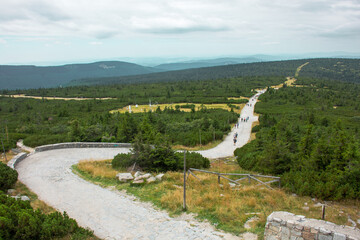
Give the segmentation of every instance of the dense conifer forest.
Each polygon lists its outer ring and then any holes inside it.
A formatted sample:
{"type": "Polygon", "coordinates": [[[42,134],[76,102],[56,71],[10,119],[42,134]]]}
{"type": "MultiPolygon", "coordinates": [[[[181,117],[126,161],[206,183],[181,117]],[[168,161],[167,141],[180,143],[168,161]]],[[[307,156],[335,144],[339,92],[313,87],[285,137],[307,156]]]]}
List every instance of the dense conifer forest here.
{"type": "Polygon", "coordinates": [[[254,127],[253,131],[257,131],[256,140],[235,151],[240,166],[246,169],[282,176],[282,182],[284,187],[301,195],[308,195],[325,199],[360,198],[360,94],[360,85],[355,83],[346,83],[330,80],[322,80],[311,78],[301,78],[296,82],[302,87],[285,87],[278,90],[269,89],[264,95],[260,97],[260,102],[255,106],[255,111],[261,114],[259,126],[254,127]]]}

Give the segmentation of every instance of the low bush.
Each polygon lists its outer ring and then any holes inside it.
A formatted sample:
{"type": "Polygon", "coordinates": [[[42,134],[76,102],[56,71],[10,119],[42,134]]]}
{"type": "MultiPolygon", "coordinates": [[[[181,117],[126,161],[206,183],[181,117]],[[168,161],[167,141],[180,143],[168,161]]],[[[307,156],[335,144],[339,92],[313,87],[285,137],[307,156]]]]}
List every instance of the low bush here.
{"type": "Polygon", "coordinates": [[[21,201],[7,196],[0,192],[0,239],[58,239],[62,239],[70,235],[77,239],[86,239],[91,236],[94,236],[92,232],[83,228],[79,227],[75,220],[68,217],[65,211],[63,214],[56,212],[46,215],[37,210],[33,210],[28,201],[21,201]]]}
{"type": "MultiPolygon", "coordinates": [[[[186,169],[193,168],[201,169],[204,168],[208,168],[210,167],[210,163],[209,159],[202,156],[201,154],[193,152],[186,152],[186,169]]],[[[179,161],[177,166],[177,170],[179,170],[183,169],[184,159],[184,154],[180,152],[177,152],[176,154],[180,160],[179,161]]]]}
{"type": "Polygon", "coordinates": [[[112,161],[112,166],[115,170],[116,169],[126,168],[130,166],[135,162],[134,159],[131,158],[132,155],[131,154],[119,153],[121,154],[117,154],[112,161]]]}
{"type": "MultiPolygon", "coordinates": [[[[141,145],[134,148],[139,150],[132,153],[124,154],[123,153],[116,155],[112,161],[112,167],[116,169],[127,168],[133,166],[136,162],[136,165],[144,170],[149,171],[161,172],[183,170],[183,164],[184,154],[180,152],[176,152],[171,149],[164,146],[158,146],[152,147],[148,145],[141,145]]],[[[210,161],[198,153],[190,152],[186,152],[186,168],[206,168],[210,167],[210,161]]]]}
{"type": "Polygon", "coordinates": [[[5,164],[1,162],[0,163],[0,190],[4,191],[10,188],[16,183],[18,175],[17,171],[9,167],[5,164]]]}

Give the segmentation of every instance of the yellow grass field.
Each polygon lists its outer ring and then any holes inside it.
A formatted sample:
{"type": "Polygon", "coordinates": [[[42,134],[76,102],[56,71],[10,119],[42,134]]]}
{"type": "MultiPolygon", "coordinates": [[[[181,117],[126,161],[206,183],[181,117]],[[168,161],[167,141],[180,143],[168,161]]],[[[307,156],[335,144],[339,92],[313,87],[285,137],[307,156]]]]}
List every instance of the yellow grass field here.
{"type": "MultiPolygon", "coordinates": [[[[164,107],[176,109],[175,108],[176,104],[177,105],[181,106],[194,104],[195,105],[195,109],[197,110],[201,109],[201,105],[202,105],[208,109],[224,109],[228,111],[232,110],[231,109],[227,104],[207,104],[187,103],[176,103],[172,104],[160,104],[149,106],[151,105],[131,105],[131,112],[134,113],[141,113],[151,111],[155,111],[159,106],[162,111],[166,108],[164,107]]],[[[129,106],[127,106],[122,108],[110,111],[110,113],[118,113],[116,112],[122,113],[129,112],[129,106]]],[[[239,109],[234,109],[234,112],[239,113],[240,113],[245,104],[232,104],[239,107],[239,109]]],[[[180,111],[189,112],[192,110],[189,108],[180,108],[180,111]]]]}
{"type": "Polygon", "coordinates": [[[237,98],[236,97],[232,97],[226,98],[229,100],[239,100],[244,99],[249,100],[249,98],[247,97],[243,97],[241,96],[237,98]]]}

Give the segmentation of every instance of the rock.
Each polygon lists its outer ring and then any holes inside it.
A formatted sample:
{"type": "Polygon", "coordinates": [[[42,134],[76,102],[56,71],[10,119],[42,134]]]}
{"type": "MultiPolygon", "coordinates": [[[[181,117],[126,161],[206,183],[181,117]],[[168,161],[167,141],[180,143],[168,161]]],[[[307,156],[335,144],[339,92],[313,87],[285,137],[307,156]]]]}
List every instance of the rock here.
{"type": "Polygon", "coordinates": [[[220,197],[224,197],[224,194],[220,194],[220,197]]]}
{"type": "Polygon", "coordinates": [[[359,220],[358,218],[357,223],[360,224],[360,219],[359,220]]]}
{"type": "Polygon", "coordinates": [[[306,202],[303,204],[306,206],[309,204],[306,202]]]}
{"type": "Polygon", "coordinates": [[[154,177],[152,176],[146,180],[148,182],[146,183],[151,183],[156,181],[157,179],[154,177]]]}
{"type": "Polygon", "coordinates": [[[248,232],[246,232],[240,235],[240,239],[253,240],[257,240],[258,238],[258,236],[256,234],[248,232]]]}
{"type": "Polygon", "coordinates": [[[129,180],[133,180],[134,178],[131,173],[119,173],[115,176],[117,176],[119,180],[123,182],[127,182],[129,180]]]}
{"type": "Polygon", "coordinates": [[[229,185],[231,188],[236,187],[236,184],[232,183],[229,183],[229,185]]]}
{"type": "Polygon", "coordinates": [[[166,174],[160,173],[162,174],[158,174],[155,178],[160,181],[162,180],[162,177],[166,174]]]}
{"type": "Polygon", "coordinates": [[[143,179],[147,179],[153,176],[149,173],[146,174],[142,175],[141,175],[135,178],[134,181],[137,181],[143,179]]]}
{"type": "Polygon", "coordinates": [[[11,194],[15,193],[15,189],[8,189],[7,193],[11,195],[11,194]]]}
{"type": "Polygon", "coordinates": [[[292,195],[293,197],[297,197],[297,194],[293,193],[292,195]]]}
{"type": "Polygon", "coordinates": [[[315,206],[313,207],[322,207],[323,204],[319,203],[317,203],[313,205],[315,206]]]}
{"type": "Polygon", "coordinates": [[[304,209],[302,210],[309,211],[309,207],[306,206],[301,208],[304,209]]]}
{"type": "Polygon", "coordinates": [[[16,200],[20,199],[20,197],[18,196],[10,196],[16,200]]]}
{"type": "Polygon", "coordinates": [[[131,183],[136,184],[140,184],[144,183],[144,180],[142,179],[138,180],[135,180],[131,183]]]}
{"type": "Polygon", "coordinates": [[[22,195],[20,199],[23,201],[30,201],[30,198],[29,197],[24,195],[23,197],[22,195]]]}
{"type": "Polygon", "coordinates": [[[135,179],[136,178],[144,174],[143,172],[137,171],[134,175],[135,179]]]}

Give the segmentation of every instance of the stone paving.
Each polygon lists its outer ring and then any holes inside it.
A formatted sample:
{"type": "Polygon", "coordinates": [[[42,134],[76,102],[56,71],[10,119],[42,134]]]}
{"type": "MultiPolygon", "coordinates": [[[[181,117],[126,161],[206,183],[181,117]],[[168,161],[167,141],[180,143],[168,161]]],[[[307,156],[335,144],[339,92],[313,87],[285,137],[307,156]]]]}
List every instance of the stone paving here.
{"type": "Polygon", "coordinates": [[[19,180],[28,186],[41,199],[61,212],[66,211],[70,217],[76,219],[81,226],[94,230],[95,235],[103,239],[240,239],[242,238],[215,230],[210,224],[199,222],[191,218],[184,219],[184,217],[172,218],[164,211],[157,210],[150,204],[138,201],[124,193],[114,190],[106,189],[88,182],[73,174],[71,170],[71,166],[81,160],[86,159],[108,159],[121,152],[124,153],[129,151],[129,149],[123,148],[108,148],[102,149],[92,148],[80,149],[77,148],[73,149],[65,149],[53,150],[41,152],[31,155],[25,160],[19,163],[17,167],[19,174],[19,180]]]}

